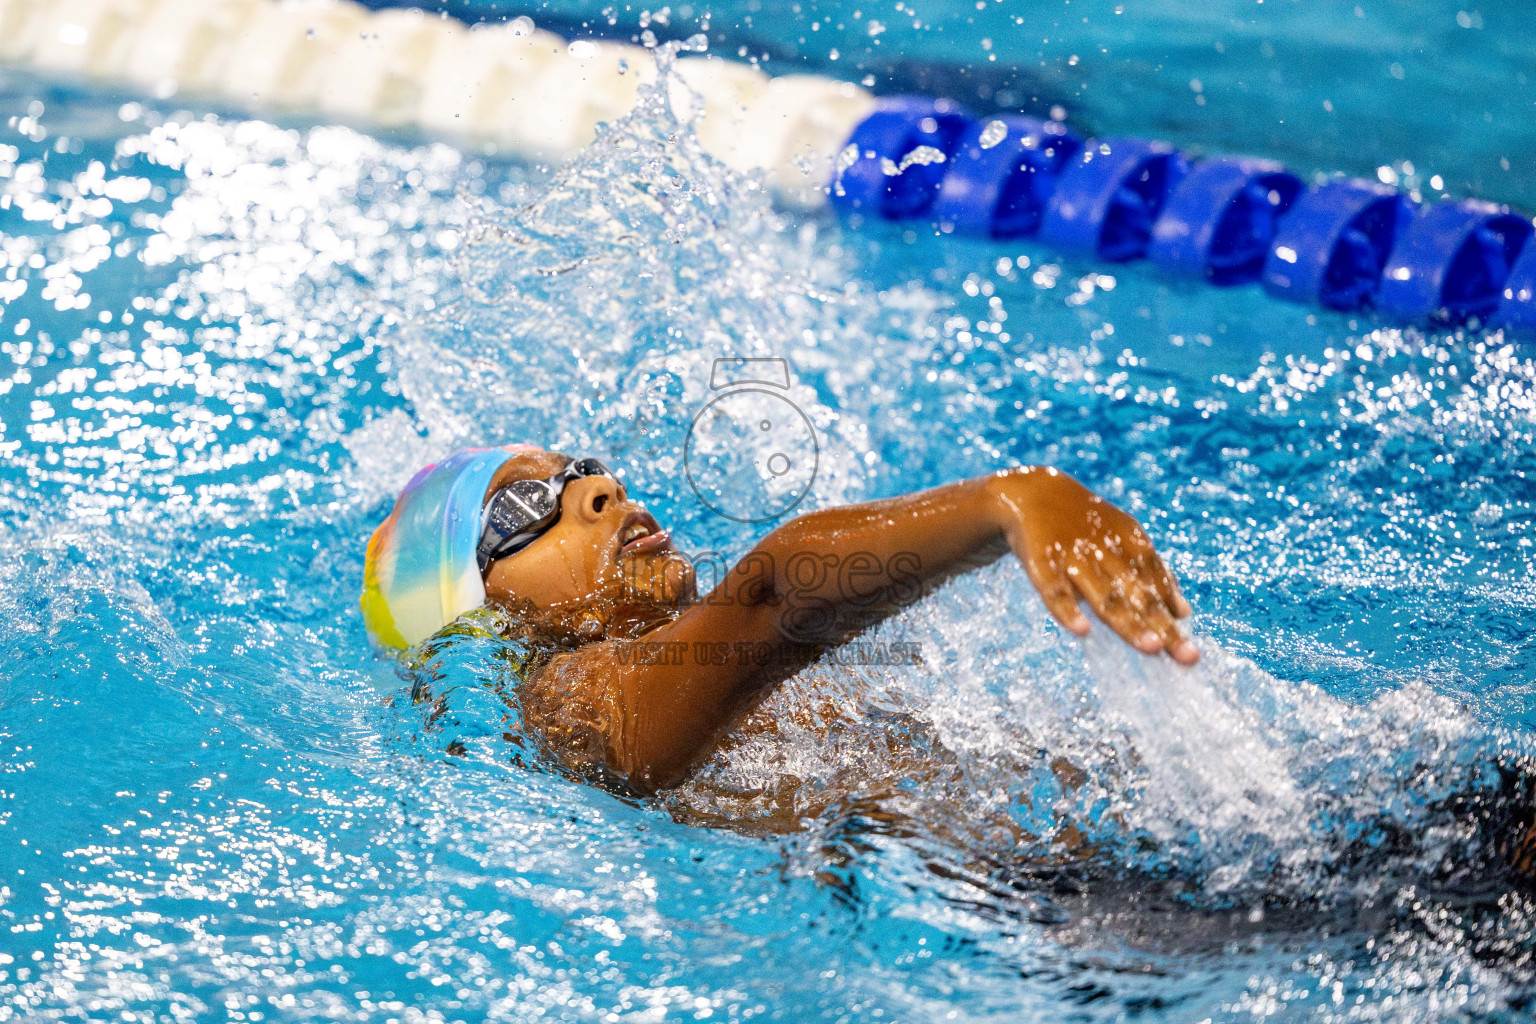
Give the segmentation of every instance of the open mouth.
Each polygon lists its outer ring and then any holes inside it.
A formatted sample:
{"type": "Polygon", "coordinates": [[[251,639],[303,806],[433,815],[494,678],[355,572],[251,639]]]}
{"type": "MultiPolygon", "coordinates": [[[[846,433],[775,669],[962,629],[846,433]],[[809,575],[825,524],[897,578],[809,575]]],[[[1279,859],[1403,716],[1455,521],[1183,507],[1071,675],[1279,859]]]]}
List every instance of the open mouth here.
{"type": "Polygon", "coordinates": [[[671,542],[670,534],[661,528],[654,518],[648,513],[642,510],[638,510],[627,516],[618,536],[620,545],[616,557],[646,553],[667,548],[671,542]]]}

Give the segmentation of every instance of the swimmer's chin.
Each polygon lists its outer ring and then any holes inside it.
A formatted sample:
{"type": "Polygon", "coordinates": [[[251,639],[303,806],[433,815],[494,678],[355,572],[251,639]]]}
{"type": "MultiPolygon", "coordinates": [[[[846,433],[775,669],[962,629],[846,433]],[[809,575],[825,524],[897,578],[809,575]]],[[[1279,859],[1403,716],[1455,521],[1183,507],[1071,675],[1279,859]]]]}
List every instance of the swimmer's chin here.
{"type": "Polygon", "coordinates": [[[670,536],[664,532],[643,539],[651,542],[656,535],[661,539],[652,545],[626,548],[619,557],[628,598],[652,605],[670,608],[677,608],[693,603],[697,596],[695,571],[691,561],[672,546],[670,536]]]}

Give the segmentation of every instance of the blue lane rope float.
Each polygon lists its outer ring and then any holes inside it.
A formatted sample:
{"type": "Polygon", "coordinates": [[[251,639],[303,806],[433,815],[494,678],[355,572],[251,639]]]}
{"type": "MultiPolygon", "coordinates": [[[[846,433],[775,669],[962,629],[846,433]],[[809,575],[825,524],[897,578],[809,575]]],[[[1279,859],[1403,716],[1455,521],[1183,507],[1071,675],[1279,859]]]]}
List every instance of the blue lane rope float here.
{"type": "Polygon", "coordinates": [[[1048,122],[1021,115],[1007,115],[986,121],[973,121],[949,156],[949,169],[943,176],[932,213],[935,219],[963,233],[1005,238],[1035,233],[1065,164],[1082,149],[1082,139],[1059,122],[1048,122]]]}
{"type": "Polygon", "coordinates": [[[1397,238],[1413,213],[1404,197],[1385,185],[1361,181],[1333,181],[1306,191],[1281,220],[1264,266],[1263,283],[1269,293],[1301,303],[1313,303],[1344,312],[1365,306],[1378,291],[1382,272],[1397,238]]]}
{"type": "Polygon", "coordinates": [[[1458,321],[1472,316],[1487,317],[1502,302],[1502,288],[1518,255],[1532,235],[1532,223],[1494,205],[1469,200],[1428,206],[1408,227],[1383,271],[1379,305],[1393,316],[1408,321],[1439,319],[1458,321]]]}
{"type": "Polygon", "coordinates": [[[1063,125],[1021,116],[973,118],[952,102],[907,96],[880,99],[874,112],[855,128],[828,189],[833,206],[844,213],[873,212],[892,220],[928,218],[953,231],[1001,238],[1034,237],[1063,251],[1117,263],[1149,256],[1162,269],[1227,286],[1258,282],[1279,298],[1346,311],[1370,307],[1399,322],[1452,326],[1476,317],[1491,326],[1536,334],[1536,246],[1531,219],[1501,206],[1465,200],[1417,204],[1393,188],[1362,180],[1333,180],[1307,188],[1299,177],[1273,161],[1219,156],[1192,163],[1167,143],[1128,138],[1083,141],[1063,125]]]}
{"type": "Polygon", "coordinates": [[[1525,246],[1506,279],[1501,301],[1490,319],[1490,325],[1515,331],[1536,334],[1536,242],[1525,246]]]}
{"type": "Polygon", "coordinates": [[[1091,255],[1108,262],[1122,262],[1143,257],[1150,245],[1153,227],[1169,194],[1188,171],[1184,157],[1165,143],[1129,138],[1090,140],[1062,174],[1046,208],[1039,231],[1041,239],[1065,251],[1091,255]]]}
{"type": "Polygon", "coordinates": [[[1259,281],[1280,218],[1305,188],[1301,180],[1270,160],[1215,158],[1199,162],[1170,195],[1154,226],[1149,258],[1164,268],[1190,276],[1204,276],[1217,285],[1234,285],[1259,281]]]}
{"type": "Polygon", "coordinates": [[[894,220],[922,215],[931,208],[947,170],[945,166],[971,121],[952,102],[915,97],[897,97],[883,102],[854,129],[845,152],[849,155],[833,188],[834,203],[848,211],[867,210],[894,220]]]}

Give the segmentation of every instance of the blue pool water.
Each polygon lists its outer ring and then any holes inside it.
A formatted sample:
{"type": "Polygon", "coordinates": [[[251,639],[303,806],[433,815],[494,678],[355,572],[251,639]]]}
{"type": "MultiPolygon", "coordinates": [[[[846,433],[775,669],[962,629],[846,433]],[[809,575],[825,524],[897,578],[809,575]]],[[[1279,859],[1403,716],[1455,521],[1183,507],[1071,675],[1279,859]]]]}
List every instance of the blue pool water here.
{"type": "MultiPolygon", "coordinates": [[[[1536,753],[1532,473],[1536,471],[1536,360],[1518,340],[1468,331],[1425,334],[1166,279],[1150,269],[1064,262],[1037,245],[937,238],[920,225],[851,232],[822,216],[776,212],[765,193],[711,163],[653,97],[565,169],[524,168],[440,144],[285,124],[12,77],[0,83],[12,121],[0,134],[0,639],[0,1018],[19,1020],[1244,1020],[1519,1019],[1535,997],[1536,911],[1526,896],[1485,892],[1453,869],[1487,853],[1446,799],[1491,791],[1493,757],[1536,753]],[[689,548],[744,552],[759,530],[712,514],[680,480],[683,438],[721,355],[786,357],[822,453],[808,506],[881,495],[1024,461],[1065,467],[1143,518],[1186,583],[1205,660],[1189,673],[1056,632],[1019,571],[1002,563],[955,582],[882,627],[876,638],[920,642],[922,666],[811,667],[767,703],[754,733],[656,803],[628,802],[550,772],[518,730],[502,643],[469,631],[434,644],[411,674],[368,651],[356,605],[364,540],[414,466],[461,444],[523,439],[606,455],[689,548]],[[754,822],[783,805],[807,817],[804,831],[768,836],[754,822]],[[1075,834],[1096,850],[1083,864],[1048,871],[1075,834]]],[[[1520,69],[1516,4],[1484,8],[1167,4],[1158,15],[1076,2],[1048,15],[1007,2],[884,11],[873,37],[844,11],[714,9],[714,29],[771,39],[828,69],[888,47],[935,63],[1016,62],[1081,124],[1287,158],[1301,171],[1340,168],[1536,207],[1529,72],[1520,69]]],[[[562,19],[600,18],[600,7],[559,6],[562,19]]]]}

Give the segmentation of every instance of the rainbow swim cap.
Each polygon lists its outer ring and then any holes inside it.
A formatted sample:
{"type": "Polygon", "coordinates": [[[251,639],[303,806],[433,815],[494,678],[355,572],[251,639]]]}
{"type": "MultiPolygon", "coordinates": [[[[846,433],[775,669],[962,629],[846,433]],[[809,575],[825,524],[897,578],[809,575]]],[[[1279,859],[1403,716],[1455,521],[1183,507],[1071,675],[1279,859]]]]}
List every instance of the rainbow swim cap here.
{"type": "Polygon", "coordinates": [[[482,524],[482,511],[487,487],[511,455],[542,450],[534,445],[512,444],[496,448],[461,450],[417,472],[400,493],[388,518],[374,531],[367,548],[361,606],[366,627],[373,640],[384,647],[402,649],[418,644],[464,613],[483,606],[486,597],[476,555],[482,524]]]}

